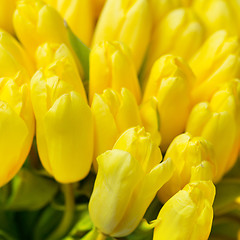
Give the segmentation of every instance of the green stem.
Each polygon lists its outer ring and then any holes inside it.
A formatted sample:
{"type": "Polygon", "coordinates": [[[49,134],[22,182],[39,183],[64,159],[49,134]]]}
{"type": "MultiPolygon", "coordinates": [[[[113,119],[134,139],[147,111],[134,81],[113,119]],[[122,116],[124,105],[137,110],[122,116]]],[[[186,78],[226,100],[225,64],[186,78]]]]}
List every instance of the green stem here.
{"type": "Polygon", "coordinates": [[[108,237],[107,236],[103,234],[100,232],[99,232],[96,238],[96,240],[104,240],[108,237]]]}
{"type": "Polygon", "coordinates": [[[62,239],[62,238],[70,229],[74,216],[75,205],[73,189],[73,185],[71,184],[63,184],[61,185],[65,200],[65,209],[63,217],[60,223],[56,229],[52,233],[48,238],[47,240],[57,240],[62,239]]]}

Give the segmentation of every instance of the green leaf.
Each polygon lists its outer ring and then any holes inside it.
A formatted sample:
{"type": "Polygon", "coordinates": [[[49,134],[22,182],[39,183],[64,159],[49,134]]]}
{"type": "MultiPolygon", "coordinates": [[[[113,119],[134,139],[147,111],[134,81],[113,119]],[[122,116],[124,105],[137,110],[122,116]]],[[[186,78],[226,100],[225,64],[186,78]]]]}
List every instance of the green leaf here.
{"type": "Polygon", "coordinates": [[[39,209],[43,207],[50,202],[56,193],[58,189],[58,184],[51,179],[42,177],[34,174],[26,168],[22,168],[18,174],[14,178],[11,183],[11,192],[7,199],[5,196],[5,202],[0,206],[6,210],[35,210],[39,209]]]}
{"type": "Polygon", "coordinates": [[[66,27],[68,32],[68,36],[70,41],[70,43],[78,58],[83,68],[84,74],[84,82],[83,80],[84,86],[88,83],[89,77],[89,59],[90,49],[75,35],[65,21],[65,25],[66,27]]]}
{"type": "Polygon", "coordinates": [[[236,198],[240,196],[240,179],[224,179],[216,185],[216,195],[215,200],[213,206],[214,211],[215,215],[221,215],[226,213],[232,210],[237,207],[236,202],[235,203],[236,198]]]}

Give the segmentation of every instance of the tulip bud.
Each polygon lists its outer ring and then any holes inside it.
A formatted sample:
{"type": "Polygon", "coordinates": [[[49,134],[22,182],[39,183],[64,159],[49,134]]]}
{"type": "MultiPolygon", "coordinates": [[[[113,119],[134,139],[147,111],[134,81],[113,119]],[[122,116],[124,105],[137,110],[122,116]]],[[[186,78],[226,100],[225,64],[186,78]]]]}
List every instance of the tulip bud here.
{"type": "Polygon", "coordinates": [[[117,1],[113,0],[108,0],[100,16],[94,35],[93,39],[92,46],[102,41],[120,41],[126,44],[130,48],[135,65],[136,69],[139,70],[143,60],[150,38],[152,21],[149,4],[147,0],[121,0],[117,1]]]}
{"type": "Polygon", "coordinates": [[[31,76],[34,72],[34,68],[32,63],[27,55],[21,46],[11,35],[6,32],[2,30],[0,30],[0,60],[1,64],[0,75],[2,77],[6,77],[15,78],[17,73],[18,75],[20,70],[21,73],[27,82],[31,76]]]}
{"type": "Polygon", "coordinates": [[[92,112],[94,117],[95,129],[95,147],[93,162],[95,170],[97,170],[97,166],[96,157],[107,150],[111,149],[118,138],[123,132],[129,128],[141,125],[141,121],[137,103],[134,97],[130,91],[124,88],[119,95],[116,91],[110,89],[104,90],[103,95],[95,94],[93,100],[91,107],[92,112]]]}
{"type": "Polygon", "coordinates": [[[149,45],[149,49],[144,69],[143,76],[144,82],[148,76],[152,66],[157,59],[163,55],[168,54],[172,54],[181,57],[188,61],[192,56],[198,49],[202,43],[204,39],[204,31],[202,26],[198,19],[192,10],[188,8],[180,8],[171,12],[162,19],[155,28],[149,45]]]}
{"type": "Polygon", "coordinates": [[[34,59],[35,55],[35,52],[38,46],[42,45],[46,42],[51,43],[56,43],[60,44],[64,43],[70,50],[75,60],[79,70],[79,71],[83,77],[83,69],[77,57],[77,56],[72,48],[68,37],[68,33],[63,20],[58,12],[53,8],[40,0],[19,0],[17,3],[17,7],[14,13],[13,20],[15,30],[18,38],[22,43],[25,48],[34,59]]]}
{"type": "Polygon", "coordinates": [[[147,132],[151,133],[151,136],[154,142],[159,146],[161,142],[160,127],[160,118],[158,108],[158,101],[156,97],[153,97],[141,104],[139,111],[141,116],[142,124],[146,130],[147,132]]]}
{"type": "Polygon", "coordinates": [[[35,58],[38,69],[42,68],[46,69],[45,74],[50,76],[51,74],[56,75],[61,78],[62,81],[68,82],[70,81],[76,91],[80,93],[83,98],[87,101],[86,95],[85,92],[81,78],[78,71],[77,66],[71,53],[65,44],[45,43],[37,48],[36,55],[35,53],[35,58]]]}
{"type": "Polygon", "coordinates": [[[78,1],[72,0],[64,0],[66,1],[58,0],[44,0],[45,2],[55,8],[67,22],[73,31],[86,45],[90,45],[90,41],[93,33],[94,26],[93,9],[92,11],[91,1],[87,0],[82,0],[78,1]]]}
{"type": "Polygon", "coordinates": [[[239,54],[240,52],[240,48],[239,39],[236,37],[229,37],[226,31],[218,31],[209,37],[190,62],[190,66],[192,67],[193,71],[197,78],[196,83],[192,92],[194,104],[201,101],[208,101],[216,90],[221,86],[221,84],[235,77],[240,76],[240,58],[239,54]]]}
{"type": "MultiPolygon", "coordinates": [[[[167,151],[164,159],[171,158],[175,166],[173,174],[170,180],[159,190],[158,195],[159,199],[163,202],[165,202],[181,189],[187,184],[189,183],[191,178],[192,168],[197,166],[204,161],[210,162],[214,169],[215,160],[213,154],[213,149],[211,144],[202,137],[192,137],[190,133],[185,133],[176,137],[172,142],[169,147],[167,151]]],[[[211,173],[207,180],[211,180],[214,173],[209,172],[211,173]]]]}
{"type": "Polygon", "coordinates": [[[65,67],[61,68],[55,62],[53,69],[40,69],[33,77],[31,81],[31,94],[34,112],[36,117],[37,130],[36,134],[38,150],[41,162],[47,171],[58,181],[62,183],[69,183],[81,180],[87,175],[90,169],[92,161],[93,145],[93,120],[90,108],[87,104],[84,96],[82,96],[80,91],[77,91],[75,85],[76,79],[72,79],[73,74],[68,76],[64,71],[65,67]]]}
{"type": "Polygon", "coordinates": [[[156,226],[154,232],[153,240],[170,240],[168,239],[175,240],[183,239],[194,240],[204,240],[208,239],[211,229],[213,217],[213,211],[212,206],[215,195],[215,187],[211,181],[198,181],[187,184],[182,191],[181,190],[175,194],[172,198],[167,201],[160,211],[158,217],[156,226]]]}
{"type": "Polygon", "coordinates": [[[1,163],[0,174],[0,186],[2,186],[12,179],[17,172],[19,171],[28,155],[31,147],[34,134],[34,117],[31,104],[29,90],[27,83],[21,84],[19,79],[1,78],[0,81],[0,106],[1,104],[0,113],[0,130],[1,134],[0,141],[0,158],[2,159],[1,163]]]}
{"type": "Polygon", "coordinates": [[[181,58],[170,55],[166,55],[157,60],[154,65],[152,69],[144,95],[143,102],[154,96],[158,99],[158,109],[160,121],[160,132],[162,137],[161,148],[164,152],[172,140],[178,135],[184,131],[186,122],[191,108],[190,103],[191,102],[190,95],[190,90],[194,80],[193,74],[191,70],[188,66],[181,58]],[[176,120],[176,115],[178,119],[176,120]]]}
{"type": "Polygon", "coordinates": [[[94,93],[102,93],[104,89],[111,88],[119,92],[120,92],[123,87],[126,88],[132,92],[136,98],[139,103],[141,96],[140,87],[138,81],[137,74],[128,49],[125,45],[119,42],[103,42],[96,45],[92,50],[90,54],[90,72],[89,91],[90,101],[91,103],[94,93]]]}
{"type": "Polygon", "coordinates": [[[2,28],[12,34],[14,34],[13,24],[12,19],[13,13],[15,9],[16,5],[16,0],[1,0],[0,3],[0,28],[2,28]]]}
{"type": "Polygon", "coordinates": [[[14,13],[13,20],[15,30],[17,35],[19,39],[27,50],[34,58],[35,52],[38,46],[46,42],[61,43],[68,43],[68,38],[66,29],[63,20],[56,10],[51,7],[40,0],[21,0],[17,2],[17,7],[14,13]]]}
{"type": "Polygon", "coordinates": [[[161,153],[157,145],[151,141],[150,134],[145,132],[143,128],[136,127],[130,129],[123,133],[114,146],[113,150],[104,153],[98,157],[99,168],[92,195],[89,204],[89,212],[94,225],[103,233],[115,237],[121,237],[130,234],[137,226],[141,220],[145,212],[160,187],[171,177],[172,171],[172,163],[170,159],[169,160],[159,164],[161,160],[161,153]]]}
{"type": "Polygon", "coordinates": [[[217,170],[214,179],[215,182],[219,181],[227,170],[229,170],[229,163],[231,166],[235,163],[237,156],[238,151],[237,142],[237,130],[236,121],[232,113],[226,110],[222,111],[220,106],[214,101],[209,103],[205,102],[200,103],[195,106],[192,111],[188,120],[187,127],[187,131],[189,132],[194,136],[201,136],[207,140],[212,143],[216,161],[216,166],[217,170]]]}
{"type": "Polygon", "coordinates": [[[194,0],[192,6],[195,11],[199,16],[204,24],[209,35],[219,30],[225,29],[228,33],[232,35],[236,35],[240,36],[240,17],[239,13],[240,9],[240,5],[238,0],[227,0],[229,1],[221,0],[207,0],[209,1],[201,0],[194,0]]]}

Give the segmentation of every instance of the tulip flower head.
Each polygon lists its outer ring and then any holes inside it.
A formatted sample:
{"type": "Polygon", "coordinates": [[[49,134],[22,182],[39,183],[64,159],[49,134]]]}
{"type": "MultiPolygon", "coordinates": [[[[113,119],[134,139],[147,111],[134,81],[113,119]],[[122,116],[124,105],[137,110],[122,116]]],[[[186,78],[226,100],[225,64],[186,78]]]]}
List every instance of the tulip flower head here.
{"type": "Polygon", "coordinates": [[[196,83],[194,87],[192,92],[193,102],[197,103],[201,101],[209,101],[211,97],[218,88],[224,83],[236,77],[240,76],[240,43],[238,38],[229,36],[226,31],[222,30],[217,32],[210,36],[199,50],[191,60],[190,64],[196,77],[196,83]]]}
{"type": "Polygon", "coordinates": [[[172,198],[167,201],[160,211],[158,217],[157,223],[154,232],[153,240],[178,240],[182,239],[197,240],[204,240],[208,239],[211,229],[213,217],[213,210],[212,206],[215,195],[215,187],[211,181],[195,181],[197,182],[192,182],[186,185],[183,190],[181,190],[175,194],[172,198]]]}
{"type": "Polygon", "coordinates": [[[75,79],[70,76],[76,76],[74,72],[69,75],[64,70],[69,71],[68,62],[62,62],[57,61],[48,67],[40,70],[36,72],[31,81],[31,94],[34,112],[36,117],[37,129],[36,137],[38,149],[41,161],[46,170],[58,181],[64,183],[69,183],[81,180],[87,175],[91,167],[93,150],[93,120],[91,111],[86,101],[85,97],[77,87],[82,82],[76,82],[81,78],[75,79]]]}
{"type": "Polygon", "coordinates": [[[187,64],[181,58],[170,55],[167,55],[162,57],[156,61],[153,67],[144,93],[143,102],[147,101],[149,99],[153,96],[157,97],[158,103],[158,107],[160,127],[160,133],[162,137],[161,148],[165,152],[170,143],[176,136],[184,131],[188,116],[191,108],[191,104],[190,91],[194,81],[194,76],[191,70],[187,64]],[[178,116],[178,120],[176,122],[176,116],[178,116]]]}
{"type": "Polygon", "coordinates": [[[0,106],[1,104],[0,113],[0,143],[0,156],[1,160],[0,177],[0,186],[2,186],[11,180],[18,171],[19,171],[28,155],[31,147],[34,134],[35,127],[34,122],[34,117],[31,104],[29,88],[27,83],[23,83],[21,77],[13,79],[11,78],[0,78],[0,106]]]}
{"type": "Polygon", "coordinates": [[[123,88],[120,94],[112,89],[108,89],[104,90],[103,94],[95,94],[93,100],[91,107],[94,119],[95,131],[95,143],[93,163],[96,171],[97,167],[96,157],[107,150],[111,150],[114,144],[120,135],[129,128],[141,125],[141,119],[137,103],[132,93],[128,89],[123,88]]]}
{"type": "Polygon", "coordinates": [[[135,66],[138,71],[145,55],[150,38],[152,23],[152,21],[149,4],[147,0],[121,0],[117,1],[113,0],[108,0],[101,14],[97,24],[93,39],[92,46],[102,41],[120,41],[124,43],[128,46],[131,51],[135,66]]]}
{"type": "Polygon", "coordinates": [[[102,93],[104,89],[111,88],[121,93],[121,88],[126,88],[132,92],[136,98],[136,99],[139,104],[141,97],[140,87],[138,82],[137,73],[134,66],[129,49],[122,43],[118,42],[109,42],[105,41],[98,44],[93,48],[90,54],[90,70],[89,91],[90,101],[91,103],[94,93],[102,93]]]}
{"type": "Polygon", "coordinates": [[[192,168],[197,166],[201,164],[202,162],[206,161],[212,165],[212,170],[208,179],[212,179],[214,175],[215,171],[213,171],[215,167],[215,162],[212,144],[203,138],[201,137],[192,137],[190,133],[185,133],[178,136],[173,140],[168,149],[164,158],[165,159],[171,158],[175,166],[173,174],[170,180],[159,190],[158,195],[159,199],[163,202],[165,202],[180,190],[184,188],[185,185],[189,183],[191,178],[192,168]]]}
{"type": "Polygon", "coordinates": [[[150,134],[145,132],[143,128],[135,127],[124,132],[117,141],[112,150],[106,152],[98,157],[99,168],[93,191],[89,205],[89,210],[91,218],[94,224],[102,233],[115,237],[121,237],[130,234],[137,226],[141,220],[146,210],[153,199],[157,191],[170,177],[172,173],[172,163],[170,159],[164,163],[160,163],[161,159],[161,153],[158,147],[151,139],[150,134]]]}

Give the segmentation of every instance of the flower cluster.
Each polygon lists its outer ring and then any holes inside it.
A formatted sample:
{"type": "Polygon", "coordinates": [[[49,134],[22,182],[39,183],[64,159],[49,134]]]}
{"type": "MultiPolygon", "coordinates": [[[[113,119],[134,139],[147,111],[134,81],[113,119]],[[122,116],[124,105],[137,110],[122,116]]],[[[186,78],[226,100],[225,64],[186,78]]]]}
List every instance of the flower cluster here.
{"type": "Polygon", "coordinates": [[[0,176],[0,239],[67,240],[79,239],[86,240],[118,239],[139,240],[176,240],[239,239],[240,231],[240,166],[238,158],[240,146],[240,0],[39,0],[1,0],[0,5],[0,176]]]}

